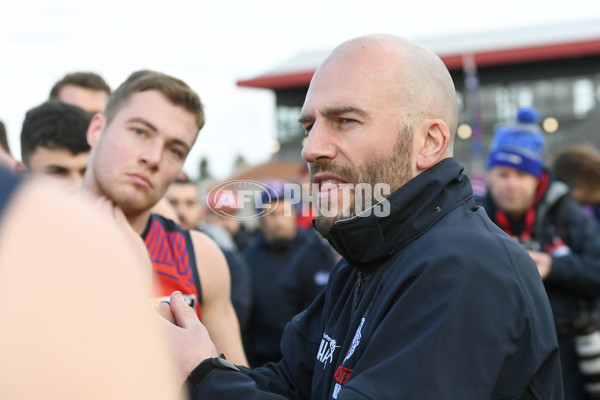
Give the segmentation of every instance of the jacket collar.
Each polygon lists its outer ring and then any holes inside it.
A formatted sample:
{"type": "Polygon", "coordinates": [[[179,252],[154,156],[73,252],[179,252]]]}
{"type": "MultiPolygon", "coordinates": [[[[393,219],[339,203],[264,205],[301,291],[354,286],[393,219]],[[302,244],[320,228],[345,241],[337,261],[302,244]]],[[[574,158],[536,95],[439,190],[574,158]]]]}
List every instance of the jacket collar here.
{"type": "Polygon", "coordinates": [[[387,199],[390,204],[390,215],[385,217],[376,215],[373,211],[367,216],[361,215],[335,222],[330,229],[331,236],[330,243],[349,264],[362,268],[368,268],[381,263],[421,235],[453,209],[467,200],[472,200],[472,189],[468,178],[462,173],[463,168],[455,158],[447,158],[414,178],[390,195],[387,199]]]}

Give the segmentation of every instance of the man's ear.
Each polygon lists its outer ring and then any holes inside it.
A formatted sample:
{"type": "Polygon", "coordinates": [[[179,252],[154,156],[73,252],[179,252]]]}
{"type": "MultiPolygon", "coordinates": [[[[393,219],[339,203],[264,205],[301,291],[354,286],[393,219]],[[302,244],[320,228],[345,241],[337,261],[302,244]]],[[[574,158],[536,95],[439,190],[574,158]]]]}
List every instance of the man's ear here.
{"type": "Polygon", "coordinates": [[[428,169],[447,156],[447,151],[450,144],[450,132],[445,122],[440,119],[425,119],[422,127],[424,135],[421,145],[416,154],[416,165],[419,170],[424,170],[428,169]]]}
{"type": "Polygon", "coordinates": [[[88,127],[87,133],[86,135],[87,141],[91,148],[95,148],[100,139],[102,132],[106,122],[106,119],[103,114],[97,112],[93,117],[88,127]]]}

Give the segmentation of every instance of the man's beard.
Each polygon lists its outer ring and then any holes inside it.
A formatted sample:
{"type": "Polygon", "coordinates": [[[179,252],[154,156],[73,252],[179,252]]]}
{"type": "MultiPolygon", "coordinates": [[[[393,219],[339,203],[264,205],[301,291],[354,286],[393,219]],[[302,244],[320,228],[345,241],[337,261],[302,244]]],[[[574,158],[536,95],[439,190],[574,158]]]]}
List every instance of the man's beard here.
{"type": "MultiPolygon", "coordinates": [[[[412,178],[411,167],[411,157],[413,137],[413,129],[403,123],[401,130],[395,146],[391,154],[387,157],[367,161],[360,165],[351,165],[345,166],[337,165],[330,161],[326,161],[310,164],[311,181],[314,174],[321,172],[326,172],[334,174],[347,183],[355,185],[362,183],[369,185],[372,198],[368,199],[362,199],[362,204],[358,204],[359,212],[365,209],[364,205],[371,205],[379,202],[375,197],[375,184],[388,184],[390,189],[389,195],[394,192],[412,178]]],[[[320,210],[315,222],[315,228],[324,239],[330,239],[329,229],[335,221],[351,218],[357,216],[356,191],[352,190],[355,194],[351,194],[348,206],[341,210],[334,216],[324,216],[320,210]]],[[[321,207],[317,204],[317,211],[321,207]]]]}

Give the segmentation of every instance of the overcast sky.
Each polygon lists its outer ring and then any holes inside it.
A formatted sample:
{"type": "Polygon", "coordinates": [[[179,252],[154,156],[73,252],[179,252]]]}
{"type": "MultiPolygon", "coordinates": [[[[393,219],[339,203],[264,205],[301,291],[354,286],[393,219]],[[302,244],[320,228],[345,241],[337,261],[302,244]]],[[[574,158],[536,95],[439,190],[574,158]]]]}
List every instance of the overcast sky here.
{"type": "Polygon", "coordinates": [[[183,169],[195,178],[200,157],[208,157],[213,174],[224,179],[230,172],[234,158],[240,153],[251,163],[266,161],[275,135],[274,96],[269,90],[236,87],[236,80],[252,78],[274,68],[301,53],[329,49],[346,39],[362,34],[378,32],[392,33],[418,40],[451,34],[476,33],[536,25],[569,22],[600,17],[600,2],[596,0],[505,0],[499,3],[476,0],[423,0],[414,2],[383,0],[252,0],[189,0],[149,1],[105,0],[94,2],[75,0],[23,0],[3,4],[0,15],[0,119],[6,124],[12,153],[20,157],[19,134],[25,112],[46,99],[52,85],[66,73],[76,71],[93,71],[103,76],[112,88],[116,88],[132,71],[145,68],[161,71],[182,79],[198,92],[206,107],[207,122],[183,169]]]}

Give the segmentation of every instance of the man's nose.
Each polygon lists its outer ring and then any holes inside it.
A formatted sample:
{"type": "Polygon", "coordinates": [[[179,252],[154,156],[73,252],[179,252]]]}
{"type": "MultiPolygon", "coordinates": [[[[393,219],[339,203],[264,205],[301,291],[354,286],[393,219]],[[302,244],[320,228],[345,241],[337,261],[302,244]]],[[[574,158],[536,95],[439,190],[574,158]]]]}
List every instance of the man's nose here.
{"type": "Polygon", "coordinates": [[[314,163],[321,159],[332,159],[336,156],[335,133],[328,129],[327,128],[324,123],[319,122],[315,122],[312,127],[307,138],[306,143],[302,150],[301,155],[304,160],[309,163],[314,163]]]}
{"type": "Polygon", "coordinates": [[[67,182],[65,182],[67,190],[71,192],[74,192],[78,190],[81,186],[83,182],[83,174],[81,174],[77,172],[73,173],[68,175],[67,182]]]}
{"type": "Polygon", "coordinates": [[[161,141],[150,141],[144,145],[140,154],[139,161],[146,166],[150,168],[155,168],[160,162],[162,154],[163,147],[161,141]]]}

